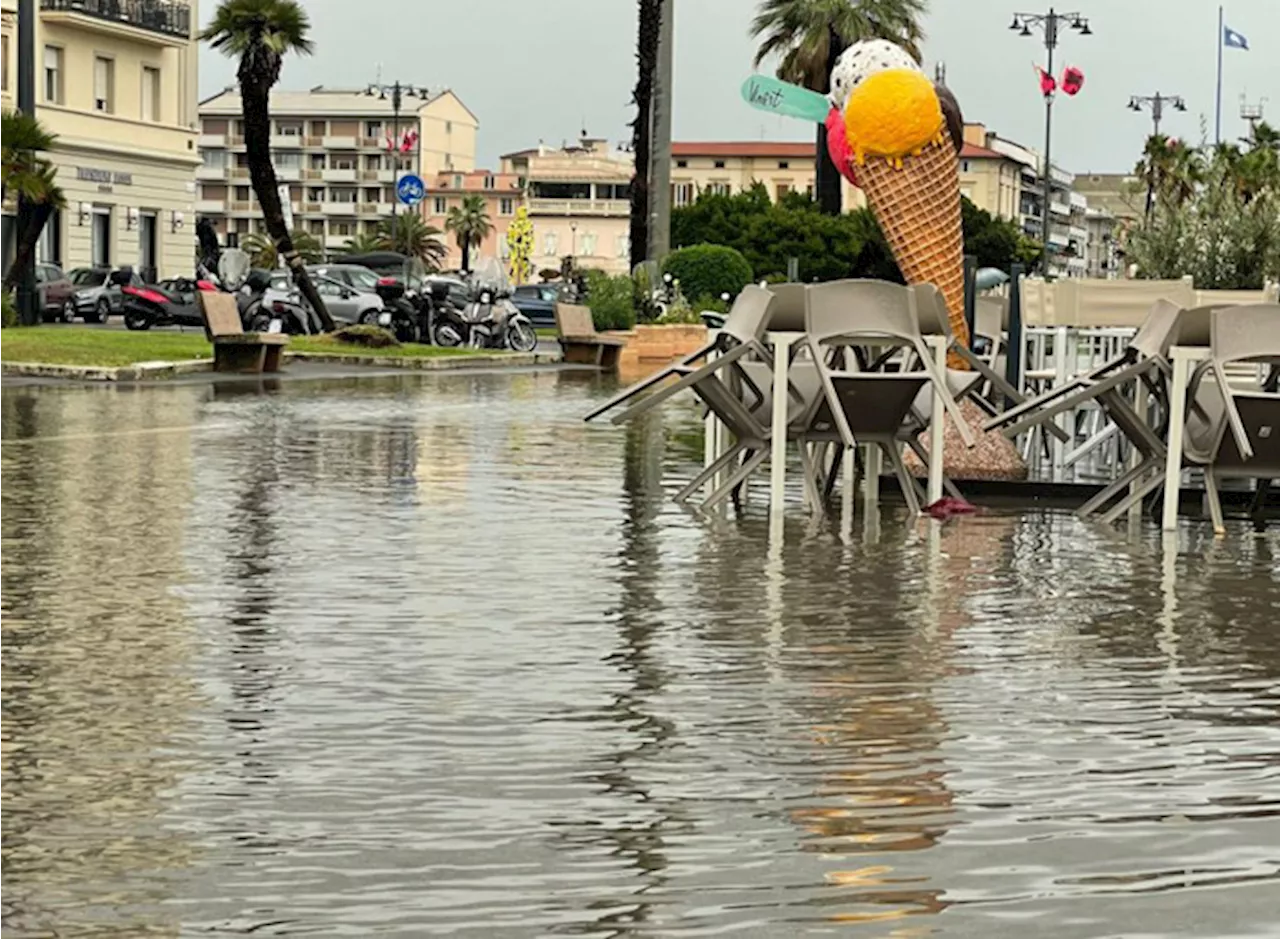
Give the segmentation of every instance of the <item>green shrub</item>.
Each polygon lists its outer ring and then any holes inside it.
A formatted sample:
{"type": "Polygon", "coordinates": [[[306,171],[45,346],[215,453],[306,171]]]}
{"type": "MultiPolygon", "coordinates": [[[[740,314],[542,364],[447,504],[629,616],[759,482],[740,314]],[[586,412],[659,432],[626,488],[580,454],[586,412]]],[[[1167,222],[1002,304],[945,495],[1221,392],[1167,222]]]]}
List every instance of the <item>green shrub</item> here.
{"type": "Polygon", "coordinates": [[[728,301],[708,295],[704,295],[693,302],[691,307],[694,312],[699,314],[703,311],[713,311],[719,313],[727,313],[732,303],[732,300],[728,301]]]}
{"type": "Polygon", "coordinates": [[[733,298],[753,279],[752,267],[743,254],[734,248],[722,245],[703,243],[679,249],[668,255],[663,264],[663,273],[669,273],[680,282],[680,289],[687,296],[701,297],[708,296],[716,297],[726,292],[733,298]]]}
{"type": "Polygon", "coordinates": [[[18,324],[16,304],[11,292],[4,290],[3,295],[2,321],[0,324],[3,328],[9,328],[18,324]]]}
{"type": "Polygon", "coordinates": [[[634,284],[629,274],[611,276],[599,270],[591,269],[583,272],[586,285],[585,301],[591,310],[594,325],[598,331],[631,329],[635,325],[634,284]]]}
{"type": "Polygon", "coordinates": [[[343,343],[370,348],[387,348],[401,345],[393,333],[379,326],[372,324],[354,324],[337,330],[332,335],[332,339],[343,343]]]}
{"type": "Polygon", "coordinates": [[[779,272],[769,272],[763,279],[766,285],[786,283],[787,279],[785,273],[779,272]]]}

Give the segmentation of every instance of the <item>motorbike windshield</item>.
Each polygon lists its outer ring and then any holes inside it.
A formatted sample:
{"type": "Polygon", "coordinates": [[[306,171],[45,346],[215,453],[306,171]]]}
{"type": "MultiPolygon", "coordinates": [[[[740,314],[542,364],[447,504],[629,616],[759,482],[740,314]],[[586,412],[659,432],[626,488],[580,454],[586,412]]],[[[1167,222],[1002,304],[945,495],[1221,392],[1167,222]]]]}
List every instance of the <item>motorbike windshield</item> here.
{"type": "Polygon", "coordinates": [[[476,289],[489,289],[498,294],[505,294],[508,290],[508,283],[505,268],[497,258],[489,257],[481,260],[477,265],[474,271],[473,279],[476,289]]]}

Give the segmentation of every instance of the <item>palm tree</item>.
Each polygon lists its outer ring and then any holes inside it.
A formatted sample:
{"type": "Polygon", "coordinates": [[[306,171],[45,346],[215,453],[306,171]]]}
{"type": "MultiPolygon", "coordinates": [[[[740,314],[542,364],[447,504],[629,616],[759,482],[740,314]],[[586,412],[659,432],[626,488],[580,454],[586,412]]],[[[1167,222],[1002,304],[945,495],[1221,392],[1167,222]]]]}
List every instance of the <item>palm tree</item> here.
{"type": "Polygon", "coordinates": [[[661,21],[661,0],[639,0],[637,43],[637,77],[633,98],[637,111],[633,124],[632,148],[634,159],[634,169],[630,193],[630,261],[632,270],[646,259],[648,247],[648,223],[650,211],[649,181],[653,95],[661,21]]]}
{"type": "MultiPolygon", "coordinates": [[[[245,236],[239,245],[250,257],[251,264],[256,268],[274,269],[278,266],[279,258],[277,243],[270,235],[258,231],[245,236]]],[[[298,231],[291,234],[292,247],[301,259],[303,264],[314,264],[323,260],[324,253],[318,238],[304,231],[298,231]]]]}
{"type": "Polygon", "coordinates": [[[343,249],[344,253],[354,255],[365,254],[385,249],[385,241],[381,233],[370,231],[364,231],[345,241],[343,249]]]}
{"type": "Polygon", "coordinates": [[[479,247],[494,228],[486,214],[484,198],[475,194],[463,197],[461,205],[450,208],[446,218],[445,229],[454,234],[462,253],[461,264],[462,268],[465,272],[470,269],[470,250],[472,246],[479,247]]]}
{"type": "Polygon", "coordinates": [[[284,55],[291,52],[305,56],[313,50],[308,37],[309,19],[298,0],[222,0],[209,25],[199,36],[227,56],[240,58],[237,73],[240,88],[245,129],[245,142],[251,180],[269,232],[292,273],[295,283],[320,320],[322,330],[331,331],[337,327],[305,269],[305,260],[297,251],[285,222],[270,150],[271,122],[269,108],[269,92],[279,79],[284,55]]]}
{"type": "Polygon", "coordinates": [[[21,173],[21,178],[13,177],[15,191],[20,191],[31,206],[28,224],[16,233],[14,259],[3,279],[3,289],[8,292],[16,286],[21,273],[30,262],[45,226],[55,210],[66,208],[65,195],[56,182],[56,170],[51,164],[42,162],[21,173]]]}
{"type": "MultiPolygon", "coordinates": [[[[900,44],[919,60],[919,44],[923,37],[920,21],[927,7],[927,0],[763,0],[751,26],[752,35],[761,39],[754,61],[757,67],[766,59],[779,55],[778,78],[824,94],[829,92],[830,73],[842,52],[854,42],[872,39],[884,39],[900,44]]],[[[841,176],[828,155],[825,126],[817,125],[816,192],[822,212],[839,215],[841,209],[841,176]]]]}
{"type": "MultiPolygon", "coordinates": [[[[412,213],[402,213],[393,218],[384,220],[379,227],[378,245],[381,250],[389,250],[420,259],[428,272],[438,271],[448,252],[447,246],[439,229],[425,222],[419,215],[412,213]]],[[[478,197],[470,197],[480,201],[483,215],[483,200],[478,197]]]]}

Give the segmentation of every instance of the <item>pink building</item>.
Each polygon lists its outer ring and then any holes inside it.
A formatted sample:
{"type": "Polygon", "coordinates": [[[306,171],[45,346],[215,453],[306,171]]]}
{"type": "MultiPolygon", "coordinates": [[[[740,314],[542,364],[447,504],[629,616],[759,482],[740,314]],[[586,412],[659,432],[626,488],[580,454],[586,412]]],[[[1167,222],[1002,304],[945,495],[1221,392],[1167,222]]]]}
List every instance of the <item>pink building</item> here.
{"type": "MultiPolygon", "coordinates": [[[[422,216],[426,222],[444,231],[448,213],[451,208],[461,205],[464,196],[478,195],[484,198],[487,215],[493,227],[491,233],[477,249],[474,245],[471,250],[472,266],[480,257],[494,257],[505,258],[507,253],[506,241],[507,229],[523,199],[522,180],[518,175],[479,169],[467,172],[442,171],[432,180],[428,180],[428,193],[421,205],[422,216]]],[[[447,269],[459,269],[461,265],[461,250],[454,235],[445,233],[450,252],[443,266],[447,269]]]]}

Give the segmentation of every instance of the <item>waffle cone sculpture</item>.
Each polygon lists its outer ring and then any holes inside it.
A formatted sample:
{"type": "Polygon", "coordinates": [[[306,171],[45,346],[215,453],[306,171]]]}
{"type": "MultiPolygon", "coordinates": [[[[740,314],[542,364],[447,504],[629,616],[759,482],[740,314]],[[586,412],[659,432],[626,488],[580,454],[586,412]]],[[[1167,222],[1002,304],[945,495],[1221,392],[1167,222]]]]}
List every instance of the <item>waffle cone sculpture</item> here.
{"type": "MultiPolygon", "coordinates": [[[[928,81],[910,56],[892,44],[878,39],[849,49],[831,76],[837,107],[841,108],[852,173],[865,193],[905,279],[910,283],[929,282],[938,287],[946,302],[951,328],[958,342],[969,344],[964,312],[963,239],[957,153],[962,125],[954,98],[928,81]]],[[[957,359],[951,366],[965,368],[957,359]]]]}
{"type": "Polygon", "coordinates": [[[905,279],[910,283],[931,283],[938,287],[947,304],[952,331],[959,341],[968,345],[968,332],[964,312],[963,236],[957,158],[951,142],[947,140],[928,143],[920,152],[901,158],[901,168],[885,158],[867,157],[857,170],[857,177],[905,279]]]}

